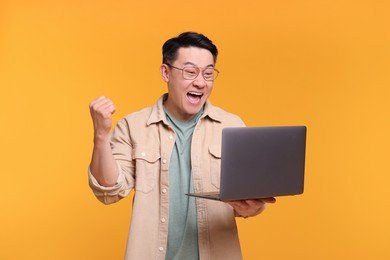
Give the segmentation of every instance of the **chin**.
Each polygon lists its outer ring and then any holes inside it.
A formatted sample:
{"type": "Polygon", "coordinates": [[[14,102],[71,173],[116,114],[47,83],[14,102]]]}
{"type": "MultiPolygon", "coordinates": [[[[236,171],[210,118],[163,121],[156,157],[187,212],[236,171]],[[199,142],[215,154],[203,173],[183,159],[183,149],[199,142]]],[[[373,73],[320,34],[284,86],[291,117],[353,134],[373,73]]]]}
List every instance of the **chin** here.
{"type": "Polygon", "coordinates": [[[204,104],[201,105],[191,106],[187,111],[188,114],[195,115],[200,111],[204,104]]]}

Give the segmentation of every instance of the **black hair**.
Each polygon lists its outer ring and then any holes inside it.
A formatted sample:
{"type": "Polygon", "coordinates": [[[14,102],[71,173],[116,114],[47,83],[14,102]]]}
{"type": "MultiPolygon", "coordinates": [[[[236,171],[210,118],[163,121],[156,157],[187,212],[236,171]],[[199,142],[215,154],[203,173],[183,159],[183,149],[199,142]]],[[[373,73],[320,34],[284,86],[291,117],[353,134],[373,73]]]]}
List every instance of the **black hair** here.
{"type": "Polygon", "coordinates": [[[218,52],[217,47],[213,44],[211,40],[202,34],[194,32],[184,32],[178,36],[170,39],[165,42],[162,48],[163,60],[163,64],[171,64],[176,60],[177,56],[178,49],[182,47],[196,47],[209,50],[213,56],[214,63],[216,63],[218,52]]]}

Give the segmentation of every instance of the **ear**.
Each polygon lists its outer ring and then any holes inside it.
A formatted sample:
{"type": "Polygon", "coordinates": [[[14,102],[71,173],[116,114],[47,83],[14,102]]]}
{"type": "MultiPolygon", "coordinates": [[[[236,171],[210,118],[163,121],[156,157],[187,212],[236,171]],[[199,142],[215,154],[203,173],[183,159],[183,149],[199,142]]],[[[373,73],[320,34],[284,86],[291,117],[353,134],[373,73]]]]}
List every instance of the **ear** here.
{"type": "Polygon", "coordinates": [[[160,67],[160,73],[164,81],[167,82],[169,81],[169,71],[167,65],[163,64],[160,67]]]}

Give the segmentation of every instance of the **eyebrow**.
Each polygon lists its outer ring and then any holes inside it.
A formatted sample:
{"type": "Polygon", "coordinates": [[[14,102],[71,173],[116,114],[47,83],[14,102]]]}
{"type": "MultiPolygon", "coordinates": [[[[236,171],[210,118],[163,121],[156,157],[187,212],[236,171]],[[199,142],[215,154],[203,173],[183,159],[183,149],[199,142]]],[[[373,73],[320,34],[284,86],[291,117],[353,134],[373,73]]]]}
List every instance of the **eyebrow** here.
{"type": "MultiPolygon", "coordinates": [[[[189,65],[191,65],[195,67],[198,67],[195,63],[188,61],[183,64],[184,66],[189,65]]],[[[204,67],[202,68],[206,68],[210,67],[214,68],[214,64],[210,64],[204,67]]]]}

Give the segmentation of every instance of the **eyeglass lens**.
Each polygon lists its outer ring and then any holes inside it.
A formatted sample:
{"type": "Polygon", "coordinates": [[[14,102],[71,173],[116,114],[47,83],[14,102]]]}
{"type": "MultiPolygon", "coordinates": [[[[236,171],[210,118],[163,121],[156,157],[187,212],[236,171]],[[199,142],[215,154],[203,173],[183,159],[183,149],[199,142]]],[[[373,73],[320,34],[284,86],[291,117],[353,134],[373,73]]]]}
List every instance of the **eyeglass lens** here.
{"type": "MultiPolygon", "coordinates": [[[[186,79],[194,79],[199,75],[200,71],[200,69],[196,67],[184,67],[183,70],[183,77],[186,79]]],[[[214,80],[216,77],[218,72],[213,68],[207,68],[202,71],[202,74],[205,80],[214,80]]]]}

